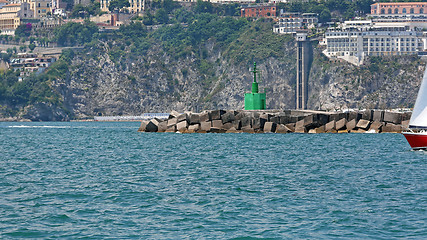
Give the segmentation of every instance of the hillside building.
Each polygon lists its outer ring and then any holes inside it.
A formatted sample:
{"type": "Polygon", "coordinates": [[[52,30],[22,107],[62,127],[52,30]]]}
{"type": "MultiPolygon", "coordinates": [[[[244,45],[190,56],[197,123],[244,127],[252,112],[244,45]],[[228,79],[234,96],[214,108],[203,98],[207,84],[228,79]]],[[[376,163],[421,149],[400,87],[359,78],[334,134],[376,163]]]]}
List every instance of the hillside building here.
{"type": "Polygon", "coordinates": [[[263,17],[267,18],[270,17],[275,17],[276,15],[276,6],[274,5],[255,5],[251,6],[247,6],[242,8],[241,11],[241,17],[256,17],[254,18],[263,17]]]}
{"type": "Polygon", "coordinates": [[[330,58],[339,58],[354,64],[359,65],[363,63],[364,57],[369,56],[407,55],[415,54],[426,50],[426,37],[420,32],[403,25],[399,26],[378,26],[370,20],[364,21],[346,21],[340,29],[333,29],[329,30],[325,33],[324,42],[326,49],[322,52],[330,58]]]}
{"type": "MultiPolygon", "coordinates": [[[[129,0],[130,6],[126,9],[131,13],[138,13],[142,12],[145,8],[144,6],[145,4],[145,0],[129,0]]],[[[109,6],[110,0],[100,0],[100,7],[102,11],[109,12],[109,6]]]]}
{"type": "Polygon", "coordinates": [[[303,13],[305,14],[297,13],[281,13],[279,17],[277,18],[276,19],[277,23],[275,24],[273,28],[273,32],[281,34],[295,34],[298,32],[302,30],[315,28],[317,26],[318,22],[317,14],[311,13],[303,13]]]}
{"type": "Polygon", "coordinates": [[[26,18],[32,18],[33,16],[33,12],[30,8],[30,4],[26,3],[22,3],[20,4],[12,4],[4,5],[0,10],[0,30],[2,30],[2,32],[8,32],[11,36],[12,34],[10,33],[14,33],[14,29],[16,29],[21,23],[21,19],[26,18]]]}
{"type": "Polygon", "coordinates": [[[15,71],[20,70],[20,75],[21,77],[31,75],[29,74],[34,73],[39,74],[43,72],[51,65],[58,60],[54,57],[37,56],[39,55],[32,53],[18,53],[17,57],[10,59],[10,67],[15,71]]]}
{"type": "Polygon", "coordinates": [[[378,2],[371,5],[371,15],[382,16],[405,15],[411,14],[412,15],[423,14],[427,13],[427,2],[394,2],[382,3],[378,2]]]}

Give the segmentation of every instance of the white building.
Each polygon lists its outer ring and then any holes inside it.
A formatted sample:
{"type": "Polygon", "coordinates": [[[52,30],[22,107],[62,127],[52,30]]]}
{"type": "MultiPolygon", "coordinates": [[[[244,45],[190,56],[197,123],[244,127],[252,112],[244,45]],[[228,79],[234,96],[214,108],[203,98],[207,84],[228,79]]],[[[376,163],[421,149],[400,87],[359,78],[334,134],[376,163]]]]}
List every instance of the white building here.
{"type": "Polygon", "coordinates": [[[325,34],[326,49],[324,51],[325,55],[331,58],[340,58],[356,65],[362,64],[365,56],[405,55],[416,54],[421,51],[425,51],[426,44],[425,38],[421,32],[410,30],[406,30],[403,28],[391,31],[378,28],[370,31],[358,30],[337,30],[327,31],[325,34]]]}
{"type": "Polygon", "coordinates": [[[318,22],[317,14],[311,13],[303,13],[305,14],[297,13],[285,13],[281,12],[279,17],[277,19],[277,23],[275,24],[273,28],[273,32],[281,34],[295,34],[299,31],[303,30],[304,29],[309,29],[314,28],[317,26],[318,22]]]}
{"type": "Polygon", "coordinates": [[[427,37],[423,35],[421,29],[422,25],[421,21],[415,23],[408,21],[381,21],[388,20],[384,18],[378,19],[366,20],[346,21],[335,29],[330,29],[326,32],[322,43],[327,46],[323,53],[330,58],[338,58],[347,61],[356,65],[362,64],[365,56],[409,55],[425,51],[427,48],[427,37]]]}

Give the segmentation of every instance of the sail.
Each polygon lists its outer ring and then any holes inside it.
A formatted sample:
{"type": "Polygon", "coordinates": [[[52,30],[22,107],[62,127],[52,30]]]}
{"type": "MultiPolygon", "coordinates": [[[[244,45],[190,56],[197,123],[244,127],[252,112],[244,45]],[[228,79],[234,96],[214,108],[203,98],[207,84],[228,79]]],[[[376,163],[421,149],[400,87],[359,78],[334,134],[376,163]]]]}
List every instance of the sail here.
{"type": "Polygon", "coordinates": [[[409,123],[409,127],[412,128],[427,128],[427,66],[426,68],[421,85],[418,94],[414,107],[411,118],[409,123]]]}

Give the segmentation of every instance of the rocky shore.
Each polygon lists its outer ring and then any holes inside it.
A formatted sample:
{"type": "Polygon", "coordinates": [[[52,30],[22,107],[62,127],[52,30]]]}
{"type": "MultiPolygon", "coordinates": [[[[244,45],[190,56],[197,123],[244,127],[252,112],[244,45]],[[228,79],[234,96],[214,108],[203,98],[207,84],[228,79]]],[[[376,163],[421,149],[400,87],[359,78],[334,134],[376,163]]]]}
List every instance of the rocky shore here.
{"type": "Polygon", "coordinates": [[[367,110],[343,112],[328,112],[304,110],[257,110],[253,111],[215,110],[198,113],[189,112],[183,113],[172,111],[167,120],[154,119],[147,121],[142,121],[139,132],[171,132],[192,133],[290,133],[366,133],[364,132],[377,133],[385,132],[392,133],[399,133],[408,127],[411,112],[398,112],[379,110],[367,110]]]}

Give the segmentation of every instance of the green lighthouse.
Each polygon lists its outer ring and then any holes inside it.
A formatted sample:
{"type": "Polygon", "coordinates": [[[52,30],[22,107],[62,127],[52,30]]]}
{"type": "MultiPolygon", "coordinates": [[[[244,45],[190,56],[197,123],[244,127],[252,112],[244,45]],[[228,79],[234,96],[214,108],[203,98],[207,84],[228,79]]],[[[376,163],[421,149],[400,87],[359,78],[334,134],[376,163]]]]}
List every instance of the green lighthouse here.
{"type": "Polygon", "coordinates": [[[253,71],[251,71],[254,75],[254,80],[252,84],[252,92],[250,93],[245,93],[245,103],[244,101],[245,106],[245,110],[257,110],[266,109],[266,93],[259,93],[258,90],[258,84],[256,81],[256,75],[258,72],[256,69],[256,64],[254,61],[254,67],[253,71]]]}

